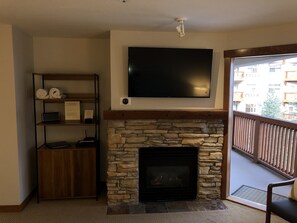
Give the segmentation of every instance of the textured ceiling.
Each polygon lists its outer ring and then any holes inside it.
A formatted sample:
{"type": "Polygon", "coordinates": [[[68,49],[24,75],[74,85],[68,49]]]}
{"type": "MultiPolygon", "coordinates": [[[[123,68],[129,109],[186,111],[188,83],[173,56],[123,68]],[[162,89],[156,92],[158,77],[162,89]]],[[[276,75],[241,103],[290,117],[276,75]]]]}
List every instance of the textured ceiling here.
{"type": "Polygon", "coordinates": [[[188,19],[185,23],[186,31],[195,31],[199,32],[212,31],[226,31],[277,25],[288,23],[297,22],[297,0],[251,0],[247,1],[241,0],[134,0],[126,0],[126,4],[119,0],[13,0],[0,0],[0,23],[5,23],[12,24],[30,34],[34,36],[77,37],[97,37],[110,30],[137,30],[160,31],[173,31],[178,23],[173,20],[177,17],[184,17],[188,19]]]}

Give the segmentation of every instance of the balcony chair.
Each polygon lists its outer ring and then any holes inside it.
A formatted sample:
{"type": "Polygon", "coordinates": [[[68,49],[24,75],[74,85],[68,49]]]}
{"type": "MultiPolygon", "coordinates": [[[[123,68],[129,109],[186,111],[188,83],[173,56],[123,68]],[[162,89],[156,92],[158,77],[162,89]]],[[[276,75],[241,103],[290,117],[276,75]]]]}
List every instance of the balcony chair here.
{"type": "MultiPolygon", "coordinates": [[[[292,222],[296,223],[297,221],[297,200],[290,198],[289,198],[282,200],[276,201],[272,201],[272,191],[274,187],[278,187],[282,186],[293,185],[295,180],[296,179],[293,179],[289,180],[275,183],[269,184],[267,190],[267,197],[266,218],[266,223],[270,223],[271,219],[271,213],[273,213],[286,220],[290,222],[292,222]]],[[[296,183],[292,188],[292,195],[293,193],[294,187],[296,191],[297,187],[297,181],[296,183]]]]}

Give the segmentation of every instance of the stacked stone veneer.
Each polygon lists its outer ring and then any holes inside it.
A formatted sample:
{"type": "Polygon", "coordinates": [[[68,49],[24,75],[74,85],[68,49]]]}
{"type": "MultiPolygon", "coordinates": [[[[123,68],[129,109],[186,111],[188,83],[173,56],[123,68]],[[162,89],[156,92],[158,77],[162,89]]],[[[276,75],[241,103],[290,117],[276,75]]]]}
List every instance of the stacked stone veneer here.
{"type": "Polygon", "coordinates": [[[198,191],[197,198],[208,199],[213,199],[220,198],[221,190],[223,136],[224,126],[222,120],[194,120],[109,120],[108,129],[108,156],[107,199],[108,205],[116,205],[125,203],[136,204],[139,202],[138,185],[138,150],[142,147],[182,147],[187,147],[191,146],[199,148],[198,163],[198,191]]]}

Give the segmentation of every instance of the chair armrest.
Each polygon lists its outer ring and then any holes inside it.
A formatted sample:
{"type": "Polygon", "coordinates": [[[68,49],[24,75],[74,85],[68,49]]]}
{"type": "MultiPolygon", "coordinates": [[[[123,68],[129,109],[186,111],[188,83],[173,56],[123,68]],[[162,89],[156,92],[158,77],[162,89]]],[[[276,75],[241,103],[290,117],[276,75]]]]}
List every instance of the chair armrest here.
{"type": "Polygon", "coordinates": [[[271,208],[270,207],[272,200],[272,191],[274,187],[277,187],[290,185],[294,184],[295,179],[290,179],[292,180],[283,181],[269,184],[267,188],[267,201],[266,206],[267,204],[267,210],[271,208]]]}
{"type": "Polygon", "coordinates": [[[289,180],[278,182],[272,183],[268,185],[268,189],[271,188],[271,189],[275,187],[285,186],[290,185],[294,183],[295,179],[291,179],[289,180]]]}

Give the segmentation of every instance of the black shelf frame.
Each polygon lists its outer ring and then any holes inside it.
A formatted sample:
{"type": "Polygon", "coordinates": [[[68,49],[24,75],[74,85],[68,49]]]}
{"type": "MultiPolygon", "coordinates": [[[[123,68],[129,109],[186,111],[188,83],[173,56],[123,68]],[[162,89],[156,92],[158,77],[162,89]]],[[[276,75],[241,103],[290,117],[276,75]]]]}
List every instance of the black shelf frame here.
{"type": "MultiPolygon", "coordinates": [[[[51,73],[32,73],[33,87],[33,91],[34,123],[34,137],[36,161],[36,168],[37,184],[38,182],[38,150],[42,148],[45,149],[45,145],[47,142],[47,127],[52,126],[94,126],[95,130],[96,164],[96,201],[99,197],[100,187],[100,115],[99,92],[99,74],[91,74],[51,73]],[[41,122],[37,121],[37,117],[36,104],[37,101],[41,101],[42,105],[42,112],[46,112],[46,104],[51,103],[63,103],[66,101],[80,101],[86,103],[94,103],[94,119],[93,123],[88,123],[72,121],[48,122],[41,122]],[[41,80],[41,86],[44,90],[45,86],[45,82],[49,80],[58,81],[62,80],[67,81],[93,81],[93,94],[68,94],[69,98],[55,99],[39,99],[35,97],[36,91],[36,83],[38,76],[41,80]],[[43,143],[40,145],[38,142],[38,127],[43,128],[43,143]]],[[[39,190],[37,185],[37,202],[40,203],[39,190]]],[[[82,149],[81,147],[77,147],[74,149],[82,149]]],[[[68,148],[59,148],[62,149],[70,149],[68,148]]]]}

